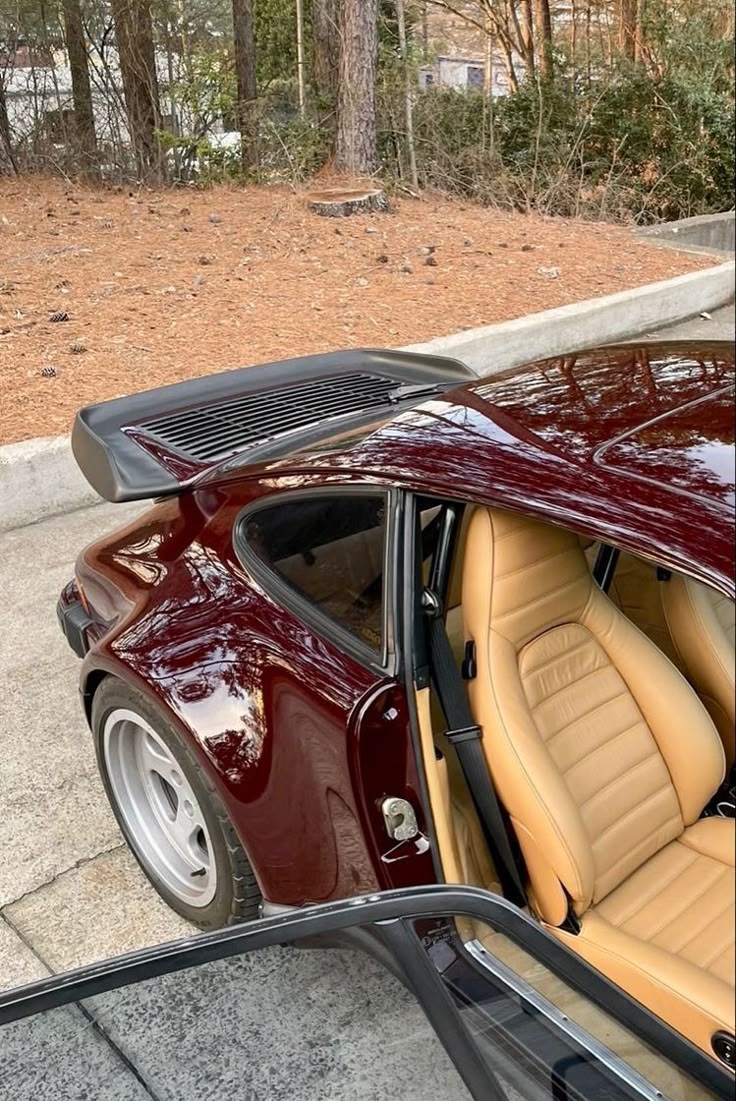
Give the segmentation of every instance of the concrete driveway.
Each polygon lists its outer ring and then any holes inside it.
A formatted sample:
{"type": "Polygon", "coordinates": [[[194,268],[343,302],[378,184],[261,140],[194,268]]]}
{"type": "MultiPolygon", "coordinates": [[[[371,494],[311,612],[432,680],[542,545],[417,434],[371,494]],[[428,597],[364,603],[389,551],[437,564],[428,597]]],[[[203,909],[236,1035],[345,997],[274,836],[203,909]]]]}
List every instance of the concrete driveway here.
{"type": "Polygon", "coordinates": [[[51,971],[59,971],[132,948],[186,934],[190,928],[159,901],[124,846],[99,782],[90,737],[80,707],[77,689],[78,661],[68,647],[56,623],[55,605],[59,590],[71,575],[75,556],[84,545],[120,523],[135,510],[103,505],[2,534],[0,540],[3,603],[0,612],[0,661],[4,674],[0,688],[0,851],[6,856],[0,863],[0,982],[7,987],[51,971]]]}
{"type": "MultiPolygon", "coordinates": [[[[276,948],[150,982],[0,1029],[0,1101],[230,1101],[236,1095],[248,1101],[355,1100],[401,1096],[408,1101],[460,1101],[468,1095],[416,1002],[397,981],[369,958],[352,952],[276,948]]],[[[129,950],[188,935],[193,929],[162,904],[124,845],[98,780],[92,746],[77,694],[78,662],[67,646],[56,623],[55,603],[80,548],[133,515],[136,509],[102,505],[0,535],[0,663],[5,673],[0,690],[0,985],[6,988],[129,950]]]]}

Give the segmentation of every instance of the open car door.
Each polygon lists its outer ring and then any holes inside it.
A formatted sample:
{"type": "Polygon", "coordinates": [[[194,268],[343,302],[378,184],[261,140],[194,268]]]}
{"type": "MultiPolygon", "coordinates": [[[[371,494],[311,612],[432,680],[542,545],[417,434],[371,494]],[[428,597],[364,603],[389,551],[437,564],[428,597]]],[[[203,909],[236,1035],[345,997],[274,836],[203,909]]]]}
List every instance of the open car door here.
{"type": "Polygon", "coordinates": [[[375,1101],[399,1097],[404,1101],[564,1101],[627,1101],[668,1098],[678,1101],[733,1097],[733,1078],[609,983],[517,909],[492,893],[468,887],[435,886],[382,893],[308,908],[135,952],[13,990],[0,996],[0,1098],[16,1101],[188,1101],[195,1098],[210,1101],[375,1101]],[[295,943],[315,950],[297,953],[289,949],[295,943]]]}

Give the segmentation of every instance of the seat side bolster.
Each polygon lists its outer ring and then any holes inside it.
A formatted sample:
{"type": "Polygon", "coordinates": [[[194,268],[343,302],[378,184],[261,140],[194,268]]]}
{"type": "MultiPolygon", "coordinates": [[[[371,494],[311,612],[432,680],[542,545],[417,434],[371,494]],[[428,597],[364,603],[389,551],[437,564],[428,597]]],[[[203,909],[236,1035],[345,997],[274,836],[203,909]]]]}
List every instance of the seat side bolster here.
{"type": "Polygon", "coordinates": [[[508,641],[492,632],[485,638],[475,639],[479,674],[468,686],[473,713],[483,730],[483,746],[500,798],[514,821],[524,828],[540,852],[544,852],[549,869],[568,892],[577,912],[582,912],[591,904],[595,880],[593,853],[579,810],[572,799],[568,788],[540,737],[530,714],[519,671],[517,652],[508,641]]]}
{"type": "Polygon", "coordinates": [[[711,1040],[713,1033],[721,1029],[734,1034],[735,1022],[733,989],[715,976],[657,947],[639,940],[612,925],[593,910],[584,916],[580,935],[573,937],[556,928],[550,931],[610,979],[712,1057],[711,1040]]]}
{"type": "Polygon", "coordinates": [[[568,902],[559,880],[552,870],[546,855],[540,848],[535,839],[522,823],[512,817],[512,823],[518,839],[529,875],[534,910],[550,924],[556,926],[562,925],[568,916],[568,902]]]}
{"type": "Polygon", "coordinates": [[[725,760],[722,743],[710,716],[685,679],[651,641],[613,607],[604,594],[596,590],[585,612],[584,623],[602,646],[628,687],[653,735],[668,769],[679,800],[684,823],[689,826],[698,819],[703,808],[722,782],[725,774],[725,760]]]}
{"type": "Polygon", "coordinates": [[[733,762],[736,749],[734,726],[736,718],[736,671],[733,646],[715,610],[714,595],[706,587],[680,575],[674,574],[669,581],[662,583],[662,598],[665,615],[672,639],[695,687],[701,694],[714,702],[716,714],[723,715],[724,721],[719,726],[729,764],[733,762]]]}
{"type": "Polygon", "coordinates": [[[701,854],[732,868],[736,865],[736,830],[732,826],[730,820],[725,820],[718,817],[709,817],[700,820],[686,830],[679,839],[679,843],[701,854]],[[730,828],[723,828],[723,821],[729,822],[730,828]]]}
{"type": "MultiPolygon", "coordinates": [[[[524,588],[528,585],[508,539],[508,530],[519,524],[518,518],[506,517],[501,523],[503,531],[495,531],[489,509],[475,509],[468,525],[463,573],[462,600],[465,638],[475,641],[478,672],[467,688],[474,716],[483,731],[483,748],[500,799],[511,817],[525,829],[547,861],[550,873],[566,888],[577,912],[583,912],[592,901],[595,873],[592,848],[579,811],[534,726],[520,678],[517,646],[491,629],[491,609],[498,596],[497,547],[500,542],[511,556],[506,566],[514,572],[514,584],[524,588]]],[[[565,548],[566,540],[577,546],[576,537],[566,537],[537,525],[535,534],[552,540],[550,552],[565,548]]],[[[580,550],[581,580],[574,593],[582,603],[592,584],[580,550]]],[[[545,919],[555,921],[560,907],[556,902],[545,919]]],[[[537,903],[548,896],[542,888],[537,903]]]]}

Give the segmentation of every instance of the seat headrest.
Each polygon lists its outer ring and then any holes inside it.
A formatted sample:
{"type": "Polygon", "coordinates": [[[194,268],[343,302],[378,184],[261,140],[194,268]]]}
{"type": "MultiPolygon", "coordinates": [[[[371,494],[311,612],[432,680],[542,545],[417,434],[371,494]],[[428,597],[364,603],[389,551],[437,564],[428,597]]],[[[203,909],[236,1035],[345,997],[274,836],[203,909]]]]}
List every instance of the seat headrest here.
{"type": "Polygon", "coordinates": [[[532,639],[558,625],[579,621],[590,598],[594,584],[578,535],[509,512],[479,507],[474,512],[469,524],[465,557],[463,598],[490,602],[490,627],[519,649],[532,639]]]}

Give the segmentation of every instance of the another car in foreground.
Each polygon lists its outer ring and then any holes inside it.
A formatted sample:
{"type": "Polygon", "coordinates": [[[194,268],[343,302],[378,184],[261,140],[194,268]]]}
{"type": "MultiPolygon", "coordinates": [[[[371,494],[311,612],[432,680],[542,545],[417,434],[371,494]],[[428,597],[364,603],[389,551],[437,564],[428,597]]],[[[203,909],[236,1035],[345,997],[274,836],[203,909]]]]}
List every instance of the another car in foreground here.
{"type": "MultiPolygon", "coordinates": [[[[530,915],[573,966],[597,978],[595,1004],[605,1007],[610,990],[624,991],[668,1032],[667,1056],[709,1089],[733,1088],[734,1043],[734,480],[733,346],[650,345],[592,350],[478,379],[453,360],[391,352],[348,352],[212,376],[84,409],[76,420],[72,444],[81,469],[102,496],[114,501],[154,500],[129,526],[83,551],[58,606],[62,628],[82,661],[81,690],[107,794],[129,845],[163,899],[202,929],[383,890],[444,883],[470,884],[530,915]]],[[[509,946],[459,920],[455,930],[481,962],[519,973],[519,960],[509,946]]]]}

